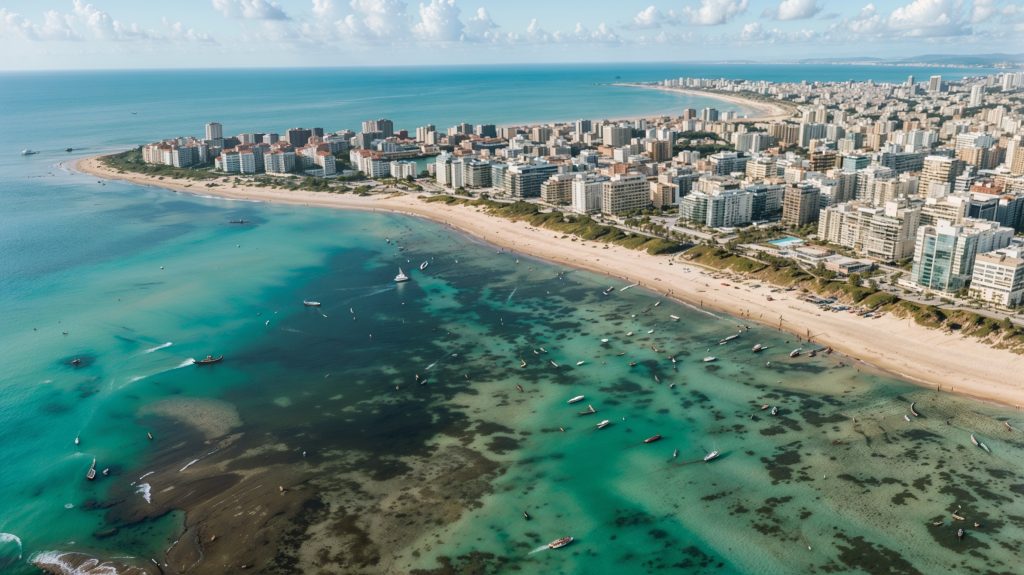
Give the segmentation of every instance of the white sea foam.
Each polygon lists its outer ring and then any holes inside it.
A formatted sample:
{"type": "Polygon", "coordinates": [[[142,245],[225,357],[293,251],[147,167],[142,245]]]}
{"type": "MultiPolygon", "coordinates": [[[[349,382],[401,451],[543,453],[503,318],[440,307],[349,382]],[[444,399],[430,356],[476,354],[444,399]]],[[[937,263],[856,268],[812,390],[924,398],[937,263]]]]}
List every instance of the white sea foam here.
{"type": "Polygon", "coordinates": [[[173,345],[173,342],[166,342],[164,343],[145,350],[144,353],[148,354],[159,350],[164,349],[173,345]]]}
{"type": "Polygon", "coordinates": [[[147,483],[142,483],[137,486],[135,492],[141,495],[147,503],[151,503],[151,485],[147,483]]]}
{"type": "Polygon", "coordinates": [[[192,460],[179,470],[179,472],[183,472],[191,466],[201,460],[197,458],[192,460]]]}
{"type": "Polygon", "coordinates": [[[139,480],[141,480],[155,473],[155,471],[150,471],[144,474],[139,477],[139,480]]]}
{"type": "Polygon", "coordinates": [[[53,566],[60,568],[60,573],[67,575],[118,575],[118,569],[113,565],[105,563],[95,558],[90,558],[81,562],[77,567],[68,562],[64,557],[71,553],[56,551],[45,551],[34,554],[29,561],[34,564],[41,564],[48,567],[53,566]]]}
{"type": "Polygon", "coordinates": [[[22,556],[23,548],[21,539],[17,536],[13,534],[9,533],[0,533],[0,544],[5,543],[13,543],[17,545],[18,552],[17,559],[21,560],[22,556]]]}

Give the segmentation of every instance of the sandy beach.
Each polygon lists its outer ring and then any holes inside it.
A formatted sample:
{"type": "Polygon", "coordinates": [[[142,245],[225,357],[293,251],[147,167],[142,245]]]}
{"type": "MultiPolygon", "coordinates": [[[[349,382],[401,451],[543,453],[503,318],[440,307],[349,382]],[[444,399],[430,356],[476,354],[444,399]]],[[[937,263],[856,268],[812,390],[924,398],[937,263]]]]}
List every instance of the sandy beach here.
{"type": "Polygon", "coordinates": [[[696,96],[715,99],[733,104],[756,111],[755,115],[736,119],[732,121],[760,121],[767,122],[784,120],[793,116],[793,110],[784,104],[752,99],[740,96],[695,89],[662,86],[650,84],[630,83],[621,83],[615,85],[644,89],[648,89],[696,96]]]}
{"type": "Polygon", "coordinates": [[[873,320],[846,313],[828,313],[788,292],[770,294],[774,286],[758,282],[721,279],[722,273],[686,263],[684,256],[654,256],[617,246],[563,237],[555,232],[484,214],[480,208],[422,201],[417,195],[402,193],[363,196],[269,189],[223,183],[210,189],[203,182],[158,178],[137,174],[116,172],[105,167],[97,158],[86,158],[75,163],[78,170],[102,178],[123,180],[185,193],[241,200],[408,214],[439,222],[501,247],[557,263],[618,277],[625,283],[635,283],[706,310],[726,312],[746,322],[759,322],[804,337],[810,333],[814,342],[924,386],[1018,407],[1024,404],[1024,387],[1015,376],[1024,370],[1024,356],[994,348],[978,340],[916,325],[912,319],[902,319],[889,314],[873,320]]]}

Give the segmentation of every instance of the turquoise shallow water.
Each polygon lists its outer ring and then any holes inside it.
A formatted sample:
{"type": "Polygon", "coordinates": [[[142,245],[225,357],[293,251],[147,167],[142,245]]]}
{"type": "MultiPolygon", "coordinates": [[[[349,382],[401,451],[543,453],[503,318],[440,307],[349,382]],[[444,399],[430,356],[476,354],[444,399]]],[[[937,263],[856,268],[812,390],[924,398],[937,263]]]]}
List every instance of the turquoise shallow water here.
{"type": "MultiPolygon", "coordinates": [[[[291,497],[307,506],[285,524],[264,527],[272,543],[236,541],[224,530],[208,556],[238,560],[274,549],[276,572],[315,565],[329,572],[411,571],[452,564],[457,572],[488,571],[634,573],[941,572],[1015,572],[1024,528],[1023,438],[1004,429],[1001,419],[1018,426],[1019,412],[942,395],[841,363],[840,357],[788,359],[790,336],[756,326],[725,346],[717,341],[738,331],[739,320],[681,306],[638,288],[601,295],[615,281],[496,250],[429,222],[391,215],[335,212],[198,198],[70,174],[59,167],[63,152],[22,158],[5,149],[0,216],[0,342],[6,362],[0,378],[1,531],[19,537],[0,538],[3,572],[28,573],[25,557],[46,550],[77,550],[109,557],[159,558],[190,522],[174,502],[203,507],[202,482],[266,472],[265,499],[291,497]],[[361,567],[339,567],[346,544],[367,553],[361,567]],[[209,353],[226,355],[225,363],[201,370],[186,363],[209,353]],[[578,541],[559,551],[530,552],[564,534],[578,541]],[[92,457],[112,472],[92,483],[83,479],[92,457]],[[398,287],[390,281],[401,264],[414,281],[398,287]],[[993,450],[989,455],[969,443],[972,431],[993,450]],[[724,454],[710,465],[698,461],[712,448],[724,454]],[[913,400],[924,417],[903,420],[913,400]],[[958,543],[954,523],[968,527],[968,537],[958,543]],[[776,418],[759,409],[763,403],[781,408],[776,418]],[[300,305],[308,297],[324,302],[317,310],[300,305]],[[755,341],[771,346],[759,355],[749,351],[755,341]],[[665,438],[647,446],[641,440],[656,433],[665,438]],[[226,223],[238,217],[253,221],[244,227],[226,223]],[[597,414],[577,415],[589,403],[597,414]]],[[[82,117],[64,133],[98,148],[133,141],[132,128],[82,117]]],[[[29,108],[13,122],[40,116],[29,108]]],[[[284,125],[300,121],[278,110],[284,125]]]]}

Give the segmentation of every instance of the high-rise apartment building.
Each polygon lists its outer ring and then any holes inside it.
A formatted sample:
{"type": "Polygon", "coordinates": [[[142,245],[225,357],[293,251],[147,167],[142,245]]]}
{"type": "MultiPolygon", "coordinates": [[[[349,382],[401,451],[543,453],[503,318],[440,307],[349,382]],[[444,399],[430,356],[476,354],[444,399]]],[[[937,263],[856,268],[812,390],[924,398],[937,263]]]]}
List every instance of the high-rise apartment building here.
{"type": "Polygon", "coordinates": [[[947,293],[955,292],[966,286],[972,275],[976,254],[997,250],[1008,246],[1013,234],[1012,229],[1002,227],[995,222],[968,219],[961,225],[954,225],[944,221],[935,226],[921,226],[917,232],[911,278],[912,282],[924,288],[947,293]]]}
{"type": "Polygon", "coordinates": [[[222,124],[215,122],[210,122],[205,125],[205,139],[210,141],[215,140],[223,140],[223,129],[222,124]]]}
{"type": "Polygon", "coordinates": [[[819,197],[820,191],[817,186],[807,183],[800,183],[786,187],[783,197],[782,222],[787,225],[799,227],[816,222],[820,211],[819,197]]]}
{"type": "Polygon", "coordinates": [[[647,208],[650,200],[649,193],[650,188],[645,176],[641,174],[616,174],[602,184],[602,212],[609,214],[622,214],[647,208]]]}

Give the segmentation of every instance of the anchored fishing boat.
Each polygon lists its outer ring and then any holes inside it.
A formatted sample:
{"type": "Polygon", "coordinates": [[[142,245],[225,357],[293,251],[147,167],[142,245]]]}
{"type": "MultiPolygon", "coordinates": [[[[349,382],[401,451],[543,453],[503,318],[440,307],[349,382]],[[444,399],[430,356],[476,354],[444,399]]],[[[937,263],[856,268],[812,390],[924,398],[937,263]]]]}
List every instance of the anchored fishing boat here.
{"type": "Polygon", "coordinates": [[[703,458],[704,463],[705,462],[709,462],[719,457],[720,455],[720,451],[718,450],[714,450],[710,452],[703,458]]]}
{"type": "Polygon", "coordinates": [[[658,434],[657,434],[643,440],[643,443],[648,444],[653,443],[662,439],[662,435],[658,434]]]}
{"type": "Polygon", "coordinates": [[[568,404],[572,404],[577,403],[585,399],[585,395],[578,395],[573,397],[567,401],[568,404]]]}
{"type": "Polygon", "coordinates": [[[212,355],[208,355],[204,358],[199,360],[194,360],[194,365],[201,366],[205,365],[209,365],[217,363],[223,360],[224,356],[213,357],[212,355]]]}

